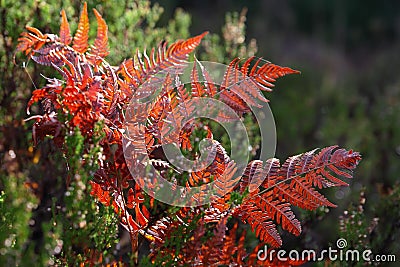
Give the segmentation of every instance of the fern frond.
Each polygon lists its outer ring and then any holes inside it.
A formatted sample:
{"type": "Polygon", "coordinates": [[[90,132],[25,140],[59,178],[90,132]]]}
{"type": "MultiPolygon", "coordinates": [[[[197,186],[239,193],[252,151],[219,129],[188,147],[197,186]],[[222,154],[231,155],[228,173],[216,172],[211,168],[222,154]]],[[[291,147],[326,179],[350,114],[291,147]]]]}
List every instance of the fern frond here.
{"type": "Polygon", "coordinates": [[[205,81],[205,85],[207,94],[209,97],[214,97],[218,90],[211,77],[211,76],[204,66],[200,63],[202,62],[197,61],[197,63],[200,67],[202,75],[205,81]]]}
{"type": "MultiPolygon", "coordinates": [[[[59,108],[59,105],[56,100],[57,100],[57,96],[61,93],[62,89],[62,82],[59,80],[54,78],[52,79],[48,79],[48,84],[43,88],[34,90],[30,99],[27,105],[27,112],[28,116],[30,114],[29,109],[31,105],[39,101],[39,100],[46,99],[50,100],[51,102],[54,106],[54,108],[59,108]]],[[[49,113],[51,112],[46,112],[49,113]]]]}
{"type": "Polygon", "coordinates": [[[61,124],[54,115],[53,113],[49,114],[46,114],[42,116],[39,116],[39,117],[34,124],[32,128],[32,138],[34,142],[35,146],[37,144],[39,140],[43,140],[47,135],[51,135],[54,137],[53,140],[55,144],[59,146],[63,143],[64,139],[61,132],[62,125],[61,124]]]}
{"type": "Polygon", "coordinates": [[[109,54],[108,41],[108,27],[105,21],[100,14],[96,9],[92,9],[96,17],[98,26],[97,27],[97,36],[92,47],[90,51],[91,56],[93,56],[96,63],[98,64],[102,61],[100,60],[103,59],[109,54]],[[97,59],[98,56],[101,59],[97,59]]]}
{"type": "Polygon", "coordinates": [[[71,43],[72,39],[71,33],[70,32],[70,28],[64,8],[61,12],[61,22],[59,35],[60,37],[60,42],[66,45],[68,45],[71,43]]]}
{"type": "Polygon", "coordinates": [[[55,66],[60,67],[66,64],[72,66],[76,65],[71,63],[75,62],[79,55],[70,47],[59,42],[49,42],[38,50],[33,50],[34,54],[32,55],[32,59],[37,63],[42,65],[51,66],[55,66]]]}
{"type": "Polygon", "coordinates": [[[261,240],[270,244],[275,247],[279,246],[283,243],[276,228],[276,225],[281,225],[282,229],[286,230],[291,233],[297,236],[301,233],[301,227],[300,222],[296,219],[294,214],[290,207],[290,203],[284,202],[273,191],[269,191],[261,195],[254,193],[246,198],[236,212],[243,222],[249,223],[252,229],[261,240]]]}
{"type": "Polygon", "coordinates": [[[224,164],[224,168],[222,174],[219,172],[221,167],[218,167],[218,171],[216,177],[214,181],[215,183],[216,191],[214,194],[215,197],[219,197],[220,198],[227,194],[227,192],[231,192],[236,185],[240,178],[241,177],[235,177],[236,171],[237,169],[236,164],[234,161],[230,160],[230,161],[224,164]]]}
{"type": "Polygon", "coordinates": [[[220,262],[222,257],[221,250],[223,249],[226,235],[227,225],[226,227],[227,221],[227,217],[223,217],[216,225],[213,231],[213,236],[209,239],[207,241],[202,247],[200,259],[204,266],[220,266],[220,262]]]}
{"type": "Polygon", "coordinates": [[[236,235],[238,228],[238,223],[235,223],[232,228],[230,230],[228,235],[226,235],[223,248],[221,250],[221,255],[219,264],[222,265],[228,265],[232,263],[232,256],[239,250],[243,249],[238,247],[240,246],[236,246],[236,235]]]}
{"type": "Polygon", "coordinates": [[[152,241],[157,246],[162,245],[180,225],[185,224],[195,217],[192,215],[197,215],[200,210],[198,209],[191,210],[190,208],[180,208],[174,215],[173,213],[171,217],[167,216],[162,218],[157,221],[152,225],[146,229],[146,233],[145,237],[152,241]]]}
{"type": "Polygon", "coordinates": [[[249,200],[262,210],[266,212],[278,225],[281,225],[282,229],[286,230],[291,233],[297,236],[301,233],[301,227],[300,222],[296,219],[294,214],[290,207],[290,203],[285,202],[280,200],[278,196],[272,191],[268,191],[262,195],[256,195],[249,200]]]}
{"type": "Polygon", "coordinates": [[[315,186],[319,188],[337,186],[345,186],[349,185],[339,178],[352,178],[352,172],[362,158],[359,153],[339,148],[336,146],[331,146],[323,149],[316,155],[316,149],[287,159],[280,167],[277,159],[269,159],[263,167],[262,161],[254,161],[249,163],[243,176],[244,180],[241,184],[240,190],[243,192],[246,186],[256,185],[260,184],[263,189],[259,191],[250,190],[250,195],[245,198],[242,203],[235,212],[243,221],[249,223],[260,239],[273,245],[279,245],[281,241],[274,229],[272,220],[286,230],[296,235],[300,235],[301,229],[300,224],[289,206],[294,205],[304,209],[313,210],[321,206],[325,206],[336,207],[326,197],[315,189],[315,186]],[[261,184],[260,179],[264,180],[261,184]]]}
{"type": "Polygon", "coordinates": [[[252,230],[261,241],[269,243],[272,247],[278,247],[282,245],[282,240],[277,230],[276,226],[271,217],[253,203],[249,202],[245,202],[239,207],[234,214],[240,218],[244,222],[249,224],[252,230]]]}
{"type": "Polygon", "coordinates": [[[296,205],[303,208],[308,208],[307,203],[315,207],[323,205],[335,207],[335,205],[328,201],[324,196],[314,189],[314,185],[319,188],[337,186],[345,186],[349,185],[339,178],[351,178],[353,170],[361,159],[360,153],[339,149],[336,145],[322,149],[317,155],[314,156],[315,150],[309,152],[298,156],[289,158],[281,168],[274,182],[277,188],[275,191],[280,191],[284,197],[302,196],[298,199],[292,199],[292,204],[296,205]]]}
{"type": "Polygon", "coordinates": [[[272,158],[273,159],[268,159],[264,166],[262,161],[258,160],[254,160],[249,163],[246,168],[243,174],[242,179],[240,183],[240,192],[244,192],[247,186],[249,188],[249,192],[252,192],[257,189],[259,185],[263,184],[267,186],[264,187],[269,187],[268,182],[275,177],[280,167],[280,163],[278,159],[272,158]]]}
{"type": "Polygon", "coordinates": [[[211,172],[207,172],[202,170],[203,171],[190,172],[187,186],[188,186],[192,187],[197,186],[211,182],[211,172]]]}
{"type": "Polygon", "coordinates": [[[88,42],[89,26],[89,22],[87,8],[87,4],[85,1],[82,9],[78,25],[78,28],[76,33],[73,39],[73,46],[72,46],[74,50],[80,53],[85,53],[88,47],[88,42]]]}
{"type": "Polygon", "coordinates": [[[191,53],[199,44],[201,40],[208,32],[202,34],[186,40],[181,40],[174,43],[167,48],[167,44],[164,42],[158,46],[157,52],[153,49],[148,57],[145,51],[143,57],[138,51],[136,55],[136,60],[132,59],[125,60],[119,67],[116,74],[120,74],[124,78],[124,82],[133,87],[136,88],[152,75],[160,71],[168,69],[168,72],[178,74],[186,62],[189,53],[191,53]]]}
{"type": "Polygon", "coordinates": [[[281,67],[268,62],[261,65],[260,62],[263,60],[259,59],[254,63],[254,65],[250,70],[250,66],[256,57],[249,57],[240,68],[240,60],[237,58],[230,63],[225,72],[220,91],[220,100],[231,106],[234,109],[241,113],[249,112],[250,110],[249,106],[259,107],[263,106],[259,102],[269,102],[260,91],[270,91],[273,86],[272,82],[276,79],[285,75],[299,73],[299,71],[286,67],[281,67]]]}
{"type": "Polygon", "coordinates": [[[59,40],[59,36],[52,34],[44,34],[39,30],[33,27],[27,26],[26,27],[27,31],[22,33],[21,35],[22,36],[18,38],[18,44],[13,59],[15,64],[15,56],[17,52],[23,52],[29,57],[37,50],[47,43],[51,42],[55,42],[59,40]]]}
{"type": "Polygon", "coordinates": [[[194,62],[191,74],[191,80],[192,96],[195,97],[202,97],[206,92],[204,86],[199,82],[199,78],[197,68],[197,62],[194,62]]]}

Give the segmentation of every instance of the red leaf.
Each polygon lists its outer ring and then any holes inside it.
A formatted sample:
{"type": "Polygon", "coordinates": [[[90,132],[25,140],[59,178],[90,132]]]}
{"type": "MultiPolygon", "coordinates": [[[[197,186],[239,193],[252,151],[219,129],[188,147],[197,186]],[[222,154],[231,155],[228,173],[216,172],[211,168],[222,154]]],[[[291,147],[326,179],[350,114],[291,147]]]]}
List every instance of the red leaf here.
{"type": "Polygon", "coordinates": [[[90,53],[94,56],[97,63],[97,64],[102,61],[100,60],[104,58],[109,54],[108,45],[108,27],[105,21],[100,14],[96,9],[92,9],[96,17],[98,26],[97,29],[97,36],[94,42],[94,45],[90,51],[90,53]],[[102,58],[99,60],[97,60],[97,56],[98,57],[102,58]]]}
{"type": "Polygon", "coordinates": [[[60,42],[65,43],[63,44],[68,45],[71,43],[72,39],[71,35],[70,30],[69,24],[64,9],[61,11],[62,21],[61,19],[60,34],[59,32],[60,38],[60,42]]]}
{"type": "Polygon", "coordinates": [[[73,49],[80,53],[85,53],[88,47],[88,40],[89,26],[89,22],[87,10],[87,3],[85,2],[81,13],[79,22],[78,24],[78,28],[73,40],[73,49]]]}

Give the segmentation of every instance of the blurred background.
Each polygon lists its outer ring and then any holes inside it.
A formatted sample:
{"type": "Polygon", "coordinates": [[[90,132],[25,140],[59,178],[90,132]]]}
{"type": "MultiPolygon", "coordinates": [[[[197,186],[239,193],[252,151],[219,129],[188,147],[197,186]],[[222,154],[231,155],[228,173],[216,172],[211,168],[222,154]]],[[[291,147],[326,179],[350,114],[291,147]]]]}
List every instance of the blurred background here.
{"type": "MultiPolygon", "coordinates": [[[[268,95],[277,126],[277,157],[283,160],[289,156],[310,150],[335,144],[361,152],[363,158],[348,188],[323,192],[340,208],[313,212],[296,212],[304,223],[304,231],[300,238],[284,236],[284,247],[326,248],[340,237],[346,238],[353,247],[371,248],[374,253],[396,254],[399,261],[400,219],[400,75],[400,2],[395,0],[374,1],[316,0],[260,0],[246,1],[242,0],[142,1],[90,1],[89,8],[96,7],[103,15],[109,26],[111,52],[109,61],[115,64],[132,55],[137,48],[152,47],[164,39],[171,41],[210,30],[209,35],[198,52],[200,59],[227,63],[235,56],[246,57],[254,54],[276,64],[288,66],[301,71],[301,75],[292,75],[279,80],[273,92],[268,95]]],[[[45,209],[51,205],[51,199],[60,195],[66,173],[62,160],[47,155],[55,151],[49,142],[34,148],[31,136],[32,121],[26,122],[26,105],[34,86],[41,87],[45,82],[41,75],[50,75],[49,70],[17,57],[16,66],[12,61],[17,39],[27,23],[46,32],[58,32],[59,11],[65,7],[73,30],[76,24],[81,5],[81,1],[29,1],[21,2],[1,1],[0,16],[0,157],[1,163],[0,182],[3,223],[10,219],[3,214],[14,214],[10,228],[0,225],[1,248],[12,235],[19,236],[18,240],[35,240],[44,234],[39,226],[28,226],[31,216],[50,220],[51,214],[45,209]]],[[[18,241],[14,247],[6,245],[0,252],[0,257],[16,257],[18,246],[26,246],[24,242],[18,241]]],[[[33,109],[32,115],[39,110],[33,109]]]]}

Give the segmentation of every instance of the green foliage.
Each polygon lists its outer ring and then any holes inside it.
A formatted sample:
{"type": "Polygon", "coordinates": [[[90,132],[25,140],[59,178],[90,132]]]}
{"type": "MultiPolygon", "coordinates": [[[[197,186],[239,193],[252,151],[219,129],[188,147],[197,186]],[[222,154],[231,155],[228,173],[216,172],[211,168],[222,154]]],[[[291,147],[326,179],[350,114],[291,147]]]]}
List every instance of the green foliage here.
{"type": "Polygon", "coordinates": [[[0,251],[0,262],[6,266],[17,266],[23,264],[29,264],[30,260],[25,260],[23,256],[33,256],[32,247],[27,247],[26,243],[29,239],[30,233],[29,225],[31,225],[32,211],[38,206],[38,201],[28,189],[23,185],[24,177],[21,175],[17,176],[11,175],[7,177],[1,177],[3,191],[0,192],[0,242],[1,246],[0,251]]]}
{"type": "Polygon", "coordinates": [[[246,43],[246,24],[245,26],[247,9],[245,7],[240,14],[236,12],[227,13],[224,26],[222,28],[222,37],[216,33],[212,33],[206,36],[202,44],[204,48],[204,52],[200,54],[201,59],[216,62],[228,64],[230,60],[237,57],[244,58],[254,56],[257,51],[257,44],[255,39],[251,39],[249,43],[246,43]]]}
{"type": "Polygon", "coordinates": [[[71,176],[69,185],[64,195],[63,206],[55,205],[58,201],[54,198],[52,207],[51,207],[53,215],[50,227],[51,231],[59,235],[58,239],[59,253],[62,253],[56,256],[55,261],[69,265],[75,265],[79,263],[91,262],[91,257],[100,258],[100,254],[105,259],[112,260],[113,256],[110,249],[114,247],[117,242],[118,222],[117,216],[111,207],[107,207],[95,201],[90,194],[90,189],[88,186],[91,175],[98,167],[98,159],[102,156],[100,148],[98,144],[103,135],[101,123],[98,123],[95,127],[91,148],[84,147],[84,138],[77,127],[73,134],[66,136],[66,145],[67,151],[65,155],[68,165],[70,169],[68,175],[71,176]]]}
{"type": "Polygon", "coordinates": [[[400,184],[396,183],[395,185],[386,192],[376,206],[373,207],[374,217],[373,222],[378,218],[377,225],[373,230],[370,237],[372,245],[373,251],[377,251],[377,253],[386,253],[384,254],[396,253],[396,259],[400,259],[400,245],[397,241],[400,237],[400,230],[399,226],[400,218],[400,184]]]}
{"type": "Polygon", "coordinates": [[[177,39],[183,39],[189,37],[189,32],[188,28],[191,20],[190,16],[181,9],[177,9],[174,16],[165,27],[158,26],[160,18],[164,9],[158,4],[151,5],[149,1],[138,0],[134,1],[103,1],[97,5],[91,5],[97,8],[109,25],[109,32],[110,54],[108,57],[111,64],[115,64],[120,63],[121,59],[125,58],[132,57],[137,50],[142,51],[146,48],[156,47],[163,39],[171,43],[177,39]]]}
{"type": "MultiPolygon", "coordinates": [[[[398,242],[393,242],[400,237],[400,232],[398,227],[398,223],[400,219],[400,185],[396,184],[386,192],[382,192],[381,201],[370,204],[373,214],[373,218],[369,218],[366,214],[364,210],[370,200],[366,197],[365,188],[361,191],[358,205],[352,204],[344,212],[340,219],[339,235],[348,241],[348,245],[345,250],[355,249],[361,252],[368,249],[375,255],[394,255],[398,260],[399,256],[399,246],[398,242]]],[[[346,265],[349,266],[363,266],[364,261],[362,260],[355,265],[346,265]]]]}
{"type": "MultiPolygon", "coordinates": [[[[349,243],[344,249],[344,251],[348,251],[350,249],[354,249],[360,252],[371,248],[370,239],[370,235],[378,223],[378,219],[374,218],[370,224],[369,224],[366,217],[364,213],[364,207],[366,199],[363,190],[360,195],[358,206],[351,205],[348,210],[345,210],[343,215],[340,219],[340,237],[345,239],[349,243]]],[[[362,266],[365,260],[361,259],[357,266],[362,266]]]]}

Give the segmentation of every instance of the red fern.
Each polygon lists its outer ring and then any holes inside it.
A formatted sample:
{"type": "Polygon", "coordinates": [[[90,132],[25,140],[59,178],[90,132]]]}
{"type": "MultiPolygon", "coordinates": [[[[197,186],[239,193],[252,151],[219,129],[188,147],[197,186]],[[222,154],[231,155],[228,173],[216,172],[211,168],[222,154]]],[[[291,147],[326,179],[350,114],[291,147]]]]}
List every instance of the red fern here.
{"type": "MultiPolygon", "coordinates": [[[[59,38],[56,35],[52,34],[44,34],[39,30],[33,27],[27,26],[26,25],[27,32],[22,33],[20,38],[18,38],[18,44],[16,48],[16,53],[19,52],[23,52],[29,57],[37,50],[47,43],[58,41],[59,38]]],[[[15,53],[14,55],[14,63],[15,61],[15,53]]]]}
{"type": "MultiPolygon", "coordinates": [[[[122,64],[122,69],[115,71],[102,59],[108,54],[107,25],[98,12],[94,10],[98,25],[97,37],[91,50],[87,53],[87,45],[89,26],[87,11],[87,6],[85,2],[81,14],[77,32],[74,38],[72,47],[68,46],[69,42],[69,28],[65,13],[63,11],[59,38],[57,35],[43,34],[35,28],[27,27],[30,33],[23,33],[16,51],[21,51],[32,57],[37,63],[53,67],[61,73],[66,82],[56,79],[50,79],[45,87],[34,91],[33,95],[28,104],[28,109],[33,103],[43,100],[51,103],[44,116],[35,116],[36,122],[33,128],[33,135],[35,143],[41,140],[49,134],[55,137],[56,145],[63,146],[63,135],[78,127],[89,142],[94,124],[102,118],[106,118],[106,124],[104,130],[107,136],[100,143],[103,147],[103,153],[107,156],[105,161],[100,161],[100,168],[95,174],[92,184],[92,194],[97,197],[104,205],[111,205],[119,216],[122,224],[130,233],[133,238],[147,225],[150,215],[147,209],[143,204],[144,200],[140,188],[136,185],[133,190],[129,185],[133,180],[125,161],[123,154],[121,133],[114,127],[122,128],[123,120],[122,111],[116,107],[122,104],[124,99],[129,99],[133,90],[118,90],[118,87],[130,86],[136,86],[147,77],[156,72],[173,66],[179,69],[188,55],[199,43],[204,34],[187,40],[181,40],[168,47],[165,43],[160,46],[156,54],[153,49],[150,59],[146,55],[136,63],[140,71],[136,72],[136,68],[128,68],[127,76],[121,75],[126,79],[121,79],[117,76],[128,64],[122,64]],[[59,123],[57,113],[70,116],[70,120],[67,125],[59,123]],[[131,74],[138,83],[131,83],[130,76],[131,74]],[[118,145],[116,150],[111,148],[112,143],[118,145]]],[[[169,99],[168,105],[160,104],[159,108],[169,110],[178,103],[175,95],[169,95],[168,90],[163,100],[169,99]]],[[[161,123],[160,112],[154,111],[153,123],[161,123]]],[[[147,135],[149,152],[154,150],[154,143],[147,135]]],[[[186,98],[185,94],[182,88],[179,97],[186,98]]],[[[161,161],[154,159],[153,164],[157,165],[161,161]]],[[[158,128],[147,132],[157,132],[158,128]]],[[[191,113],[188,106],[186,112],[191,113]]]]}
{"type": "Polygon", "coordinates": [[[197,64],[193,64],[193,68],[191,74],[191,78],[192,96],[195,97],[202,97],[206,92],[204,87],[202,83],[199,82],[197,68],[197,64]]]}
{"type": "Polygon", "coordinates": [[[204,33],[187,40],[179,40],[168,47],[166,42],[161,43],[156,51],[152,49],[149,57],[145,51],[142,55],[138,51],[136,54],[136,60],[132,59],[126,60],[122,63],[117,71],[124,79],[122,86],[127,87],[132,87],[136,88],[152,75],[162,70],[167,70],[172,73],[179,73],[183,66],[189,54],[199,45],[201,40],[208,32],[204,33]]]}
{"type": "Polygon", "coordinates": [[[104,58],[109,54],[108,45],[108,27],[106,23],[102,17],[98,12],[97,10],[93,9],[93,11],[96,17],[98,26],[97,32],[97,36],[94,42],[94,44],[90,51],[91,54],[94,58],[96,63],[98,64],[102,61],[100,60],[104,58]]]}
{"type": "MultiPolygon", "coordinates": [[[[86,147],[93,145],[92,137],[96,123],[103,122],[104,138],[99,142],[104,156],[98,159],[99,167],[91,181],[92,195],[105,205],[110,205],[118,215],[122,226],[130,233],[133,252],[137,247],[137,235],[141,234],[151,242],[152,252],[149,258],[154,262],[157,255],[174,257],[176,264],[200,263],[204,265],[277,266],[283,263],[277,260],[262,262],[255,258],[255,252],[247,253],[244,247],[245,232],[242,232],[236,247],[237,224],[227,233],[228,220],[233,216],[239,217],[244,223],[248,223],[262,242],[277,247],[283,244],[277,226],[295,235],[301,234],[301,225],[291,209],[292,205],[305,209],[313,210],[321,206],[335,207],[318,189],[349,185],[341,178],[350,178],[361,157],[358,153],[333,146],[322,149],[318,154],[315,150],[289,158],[281,165],[278,159],[270,159],[265,162],[256,159],[248,164],[242,177],[236,174],[237,166],[219,142],[212,140],[214,153],[209,166],[191,171],[184,175],[174,173],[162,149],[162,144],[175,144],[196,160],[199,156],[194,149],[195,133],[200,127],[207,138],[213,139],[211,128],[205,124],[188,119],[197,107],[193,101],[199,97],[208,97],[220,99],[240,114],[251,112],[250,107],[259,107],[267,100],[262,91],[270,91],[276,78],[299,72],[252,57],[244,61],[235,58],[227,67],[221,86],[216,85],[205,67],[196,60],[192,69],[190,88],[186,88],[175,74],[181,73],[189,55],[199,44],[206,33],[168,45],[164,42],[147,54],[137,52],[135,58],[126,60],[116,68],[110,66],[105,59],[109,52],[108,47],[107,25],[99,13],[94,10],[97,21],[97,36],[92,47],[88,52],[89,21],[85,2],[72,46],[69,27],[65,11],[61,12],[60,36],[42,33],[37,29],[30,27],[20,36],[17,51],[23,52],[37,63],[53,67],[61,74],[63,79],[47,79],[47,85],[33,92],[27,108],[39,101],[43,101],[45,114],[33,116],[36,121],[32,131],[35,144],[50,134],[58,147],[63,148],[65,135],[79,129],[85,138],[86,147]],[[183,183],[194,204],[206,196],[210,197],[211,204],[194,208],[181,208],[176,213],[160,218],[151,218],[150,211],[156,205],[154,199],[150,199],[150,209],[141,188],[145,183],[155,187],[152,177],[141,177],[135,181],[129,169],[137,173],[144,167],[135,161],[127,163],[124,156],[124,149],[131,152],[132,158],[147,154],[150,162],[160,173],[162,177],[172,182],[171,194],[179,194],[178,185],[183,183]],[[161,94],[151,103],[131,107],[124,112],[134,93],[152,93],[152,87],[141,86],[149,80],[162,87],[161,94]],[[180,250],[169,246],[165,239],[184,234],[190,237],[180,250]],[[129,143],[123,146],[123,129],[126,115],[144,124],[139,127],[127,124],[126,129],[130,135],[129,143]],[[233,189],[245,196],[241,202],[233,197],[233,189]],[[169,74],[163,79],[157,80],[154,75],[163,71],[169,74]],[[60,123],[59,118],[68,118],[68,123],[60,123]],[[187,230],[188,225],[197,226],[194,231],[187,230]],[[212,195],[206,195],[210,188],[214,190],[212,195]],[[210,237],[206,235],[209,230],[214,234],[210,237]],[[172,124],[176,129],[169,129],[172,124]]],[[[225,121],[233,120],[226,115],[218,114],[225,121]]]]}
{"type": "Polygon", "coordinates": [[[246,178],[241,187],[243,188],[253,182],[253,178],[259,181],[261,172],[264,176],[264,181],[262,185],[263,190],[259,191],[255,191],[245,198],[242,204],[237,208],[236,213],[244,222],[248,222],[262,241],[269,243],[274,246],[280,246],[282,242],[276,230],[275,223],[282,226],[282,228],[298,236],[301,231],[300,223],[295,217],[289,206],[293,205],[306,209],[312,210],[322,206],[336,207],[314,188],[315,186],[319,188],[326,187],[349,185],[340,179],[342,177],[351,179],[353,170],[361,159],[359,153],[338,148],[337,146],[333,146],[322,149],[319,153],[315,155],[315,150],[302,154],[288,158],[279,169],[277,161],[268,161],[263,170],[261,163],[250,163],[245,173],[246,178]]]}
{"type": "Polygon", "coordinates": [[[88,45],[89,24],[89,22],[87,10],[87,4],[85,1],[84,4],[80,17],[77,31],[73,39],[73,44],[72,48],[76,51],[80,53],[83,53],[87,51],[88,45]]]}
{"type": "Polygon", "coordinates": [[[60,42],[61,42],[66,45],[68,45],[71,43],[72,39],[70,31],[69,23],[68,22],[65,11],[63,9],[61,12],[62,21],[61,19],[60,33],[59,34],[60,38],[60,42]]]}
{"type": "Polygon", "coordinates": [[[250,111],[249,106],[262,107],[261,103],[257,103],[258,101],[267,102],[267,100],[260,91],[270,91],[273,86],[272,82],[277,78],[290,74],[295,74],[300,72],[287,67],[281,67],[268,62],[260,65],[261,59],[256,60],[256,61],[250,70],[250,66],[256,57],[251,57],[245,61],[241,67],[239,66],[240,60],[235,58],[229,65],[224,75],[220,91],[220,100],[231,106],[234,109],[240,112],[245,113],[250,111]]]}

